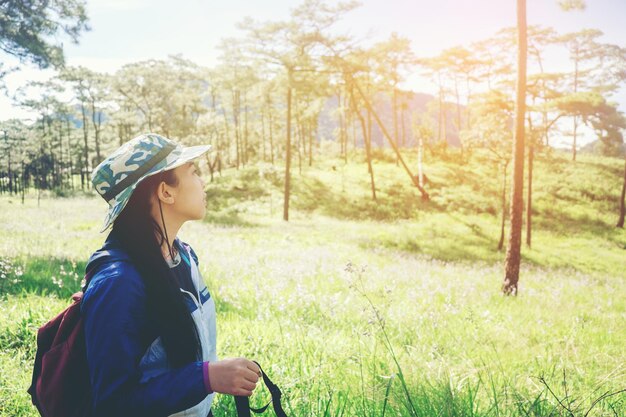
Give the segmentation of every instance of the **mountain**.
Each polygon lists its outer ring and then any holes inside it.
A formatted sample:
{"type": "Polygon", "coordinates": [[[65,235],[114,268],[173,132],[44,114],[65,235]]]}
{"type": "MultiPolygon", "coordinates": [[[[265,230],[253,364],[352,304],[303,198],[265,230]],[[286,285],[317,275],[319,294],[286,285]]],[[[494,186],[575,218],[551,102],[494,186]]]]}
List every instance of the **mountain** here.
{"type": "MultiPolygon", "coordinates": [[[[406,146],[413,146],[417,143],[411,127],[412,123],[411,117],[413,113],[422,114],[427,112],[428,104],[437,98],[432,95],[404,90],[401,94],[408,97],[404,123],[406,146]]],[[[318,119],[318,134],[321,139],[330,140],[336,140],[339,128],[339,118],[337,114],[338,102],[338,97],[334,96],[327,100],[318,119]]],[[[373,105],[388,133],[394,135],[393,122],[392,101],[389,95],[383,93],[376,95],[373,105]]],[[[460,146],[460,139],[454,121],[456,117],[456,104],[447,102],[446,124],[447,140],[448,144],[456,147],[460,146]]],[[[385,147],[389,146],[374,118],[372,118],[372,142],[374,147],[385,147]]],[[[355,123],[357,142],[357,146],[363,146],[361,129],[357,119],[355,123]]],[[[401,111],[398,110],[398,137],[402,138],[402,126],[401,111]]],[[[437,136],[437,113],[433,117],[432,126],[437,136]]],[[[348,136],[352,137],[352,127],[348,127],[349,131],[348,136]]],[[[462,111],[466,107],[460,106],[462,111]]]]}

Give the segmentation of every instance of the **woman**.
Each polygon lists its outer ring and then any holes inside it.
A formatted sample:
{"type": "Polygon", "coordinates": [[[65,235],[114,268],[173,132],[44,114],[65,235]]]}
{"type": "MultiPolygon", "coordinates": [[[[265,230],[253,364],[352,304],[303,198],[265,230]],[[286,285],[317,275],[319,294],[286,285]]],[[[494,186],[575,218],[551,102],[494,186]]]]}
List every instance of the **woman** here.
{"type": "Polygon", "coordinates": [[[216,347],[215,306],[198,270],[198,259],[193,249],[175,237],[185,221],[203,219],[206,207],[204,184],[192,160],[210,150],[210,145],[186,147],[159,135],[147,134],[133,139],[115,151],[94,170],[92,181],[95,189],[110,205],[102,231],[112,228],[103,246],[90,257],[86,270],[89,278],[81,306],[84,322],[87,354],[92,391],[94,416],[210,416],[214,392],[250,396],[260,376],[259,366],[244,358],[217,360],[216,347]]]}

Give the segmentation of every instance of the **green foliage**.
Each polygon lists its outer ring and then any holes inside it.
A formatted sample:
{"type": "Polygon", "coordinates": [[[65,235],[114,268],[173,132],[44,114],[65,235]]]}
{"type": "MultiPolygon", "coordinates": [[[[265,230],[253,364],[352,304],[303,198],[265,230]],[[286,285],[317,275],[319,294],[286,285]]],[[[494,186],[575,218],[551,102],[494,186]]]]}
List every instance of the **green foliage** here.
{"type": "Polygon", "coordinates": [[[17,57],[21,60],[34,62],[42,68],[46,68],[50,66],[59,67],[63,65],[64,61],[62,43],[52,43],[50,39],[55,38],[62,32],[70,37],[72,41],[76,43],[81,32],[89,29],[84,0],[36,0],[25,3],[21,0],[9,0],[0,3],[0,50],[17,57]]]}
{"type": "Polygon", "coordinates": [[[583,10],[586,8],[586,2],[583,0],[558,0],[558,3],[560,6],[564,11],[583,10]]]}

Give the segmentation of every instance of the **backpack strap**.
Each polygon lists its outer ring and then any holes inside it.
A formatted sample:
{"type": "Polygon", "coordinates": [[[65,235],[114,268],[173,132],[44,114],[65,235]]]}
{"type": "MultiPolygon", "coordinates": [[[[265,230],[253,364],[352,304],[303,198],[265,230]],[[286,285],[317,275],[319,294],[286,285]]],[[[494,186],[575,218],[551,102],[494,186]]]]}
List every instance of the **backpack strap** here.
{"type": "Polygon", "coordinates": [[[101,264],[108,261],[113,257],[114,257],[116,261],[121,261],[130,262],[130,258],[128,254],[124,251],[120,249],[115,248],[111,248],[104,251],[99,252],[97,256],[90,258],[90,261],[88,262],[89,270],[86,270],[85,277],[85,283],[82,287],[80,292],[84,293],[88,286],[91,279],[95,274],[101,264]]]}
{"type": "Polygon", "coordinates": [[[261,408],[254,408],[249,406],[249,398],[246,396],[235,396],[235,401],[238,417],[251,417],[250,410],[257,414],[263,413],[268,408],[270,404],[272,404],[277,417],[287,417],[282,407],[281,400],[282,393],[278,386],[274,384],[256,361],[254,361],[259,367],[261,371],[263,380],[271,395],[271,401],[261,408]]]}

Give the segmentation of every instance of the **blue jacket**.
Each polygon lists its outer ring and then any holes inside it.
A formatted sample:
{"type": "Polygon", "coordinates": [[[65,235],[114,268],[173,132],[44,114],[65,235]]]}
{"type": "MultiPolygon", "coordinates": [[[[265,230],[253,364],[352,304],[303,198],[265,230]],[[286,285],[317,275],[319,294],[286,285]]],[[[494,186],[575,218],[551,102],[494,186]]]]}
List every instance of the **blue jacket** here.
{"type": "Polygon", "coordinates": [[[177,243],[187,249],[193,261],[189,262],[197,292],[197,298],[188,293],[184,295],[198,329],[203,353],[203,360],[175,369],[168,368],[166,355],[159,338],[153,321],[146,308],[146,294],[144,284],[130,258],[113,235],[109,234],[103,246],[90,257],[85,271],[93,275],[85,291],[81,307],[85,332],[87,356],[93,396],[94,417],[107,416],[193,416],[204,417],[208,414],[214,394],[207,394],[203,374],[203,361],[217,360],[215,349],[216,339],[214,302],[202,280],[197,267],[197,258],[191,248],[177,239],[177,243]]]}

